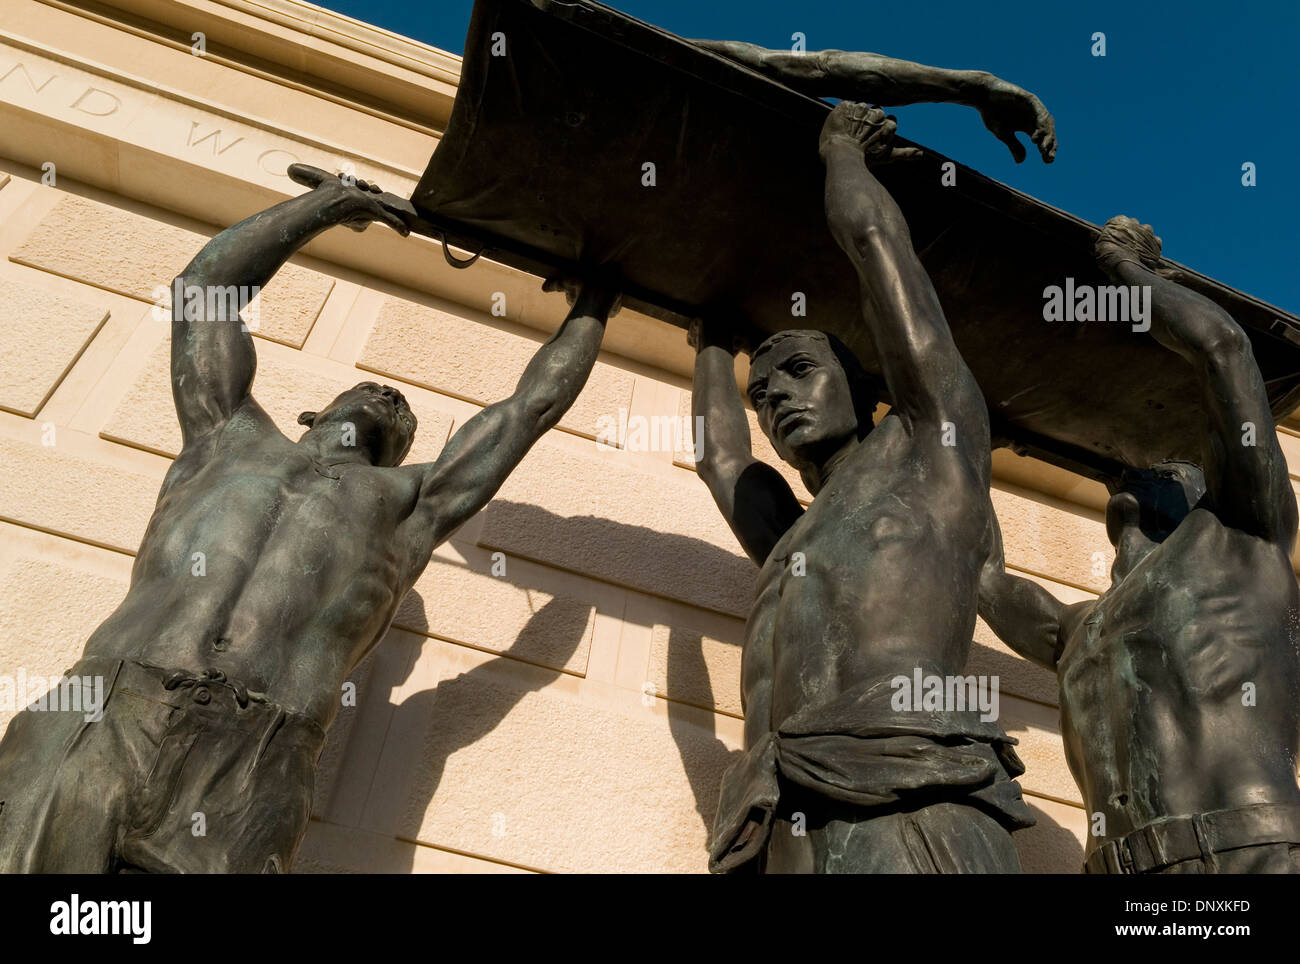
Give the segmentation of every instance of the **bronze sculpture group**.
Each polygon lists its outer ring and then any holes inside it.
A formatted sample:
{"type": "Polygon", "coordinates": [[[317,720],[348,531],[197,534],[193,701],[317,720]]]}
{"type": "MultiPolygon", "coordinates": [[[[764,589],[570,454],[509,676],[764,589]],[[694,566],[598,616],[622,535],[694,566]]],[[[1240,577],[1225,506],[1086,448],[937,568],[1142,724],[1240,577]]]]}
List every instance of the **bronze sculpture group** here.
{"type": "MultiPolygon", "coordinates": [[[[1150,288],[1153,338],[1197,371],[1206,435],[1201,461],[1134,466],[1112,482],[1106,529],[1117,550],[1111,586],[1097,601],[1068,606],[1006,568],[992,502],[990,416],[895,202],[870,169],[893,158],[894,120],[864,103],[955,102],[973,106],[1019,161],[1026,133],[1049,163],[1057,151],[1053,120],[1035,96],[984,72],[943,70],[872,55],[829,51],[797,55],[730,43],[704,44],[813,96],[849,96],[831,111],[821,135],[827,225],[861,284],[861,318],[880,361],[880,386],[834,334],[791,328],[752,349],[747,397],[779,456],[799,471],[814,499],[805,509],[776,470],[754,458],[733,361],[745,333],[715,318],[693,324],[695,413],[705,421],[699,473],[759,574],[742,657],[746,749],[724,778],[709,859],[715,872],[1018,872],[1012,832],[1033,823],[1015,778],[1025,770],[1004,730],[969,707],[897,707],[893,680],[961,675],[978,613],[1018,653],[1058,673],[1066,754],[1093,822],[1085,868],[1095,873],[1300,871],[1300,795],[1294,775],[1300,732],[1299,592],[1290,561],[1297,511],[1263,383],[1243,330],[1215,304],[1166,277],[1151,228],[1117,217],[1097,237],[1097,263],[1116,283],[1150,288]],[[872,418],[883,386],[891,405],[878,423],[872,418]]],[[[367,381],[300,419],[308,430],[295,442],[282,435],[253,397],[254,343],[233,307],[207,316],[173,306],[172,385],[184,439],[137,555],[127,598],[90,638],[74,673],[107,679],[102,719],[21,712],[0,741],[0,869],[7,871],[277,872],[288,868],[309,819],[315,765],[346,677],[378,642],[436,546],[487,503],[532,445],[574,402],[593,366],[617,296],[610,284],[563,282],[573,310],[528,365],[514,394],[466,421],[431,465],[404,465],[416,420],[400,391],[367,381]]],[[[403,210],[365,181],[316,177],[314,189],[220,232],[181,273],[185,285],[257,290],[310,238],[338,224],[361,229],[375,220],[406,234],[403,210]]]]}

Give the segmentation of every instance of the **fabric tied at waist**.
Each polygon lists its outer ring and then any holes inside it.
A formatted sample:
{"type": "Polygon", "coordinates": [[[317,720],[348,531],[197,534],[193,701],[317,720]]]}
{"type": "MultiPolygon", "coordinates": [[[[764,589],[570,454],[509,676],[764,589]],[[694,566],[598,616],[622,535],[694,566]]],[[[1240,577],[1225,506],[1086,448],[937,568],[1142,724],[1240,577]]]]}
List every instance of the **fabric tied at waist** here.
{"type": "Polygon", "coordinates": [[[1014,778],[1025,771],[1013,748],[1016,741],[994,723],[980,720],[977,712],[895,710],[891,705],[892,689],[887,681],[846,693],[827,704],[799,711],[773,732],[766,733],[724,774],[711,848],[710,869],[717,874],[738,870],[763,853],[780,798],[780,777],[829,799],[866,808],[918,807],[945,801],[966,803],[986,811],[1010,831],[1035,824],[1014,778]]]}

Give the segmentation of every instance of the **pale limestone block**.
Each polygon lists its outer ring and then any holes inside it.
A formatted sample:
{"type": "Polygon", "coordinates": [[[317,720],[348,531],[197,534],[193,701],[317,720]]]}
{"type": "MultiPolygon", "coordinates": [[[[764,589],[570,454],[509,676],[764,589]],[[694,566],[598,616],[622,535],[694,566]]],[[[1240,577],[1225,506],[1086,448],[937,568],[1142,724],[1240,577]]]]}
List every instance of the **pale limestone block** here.
{"type": "MultiPolygon", "coordinates": [[[[10,255],[11,260],[128,296],[154,302],[161,288],[170,297],[169,285],[210,239],[202,234],[76,196],[66,196],[10,255]]],[[[284,266],[262,292],[255,331],[261,336],[300,348],[335,282],[317,271],[290,263],[284,266]]]]}
{"type": "Polygon", "coordinates": [[[643,702],[653,702],[644,695],[653,684],[650,680],[650,656],[655,625],[665,620],[664,600],[623,589],[624,603],[619,617],[615,642],[617,647],[612,674],[605,677],[622,689],[641,693],[643,702]]]}
{"type": "Polygon", "coordinates": [[[0,406],[18,414],[34,416],[106,320],[109,314],[104,305],[11,280],[0,285],[0,299],[6,317],[0,328],[0,406]]]}
{"type": "Polygon", "coordinates": [[[1007,565],[1098,593],[1105,591],[1110,585],[1109,572],[1114,559],[1114,550],[1107,539],[1104,521],[1098,513],[1080,509],[1028,492],[995,486],[990,493],[1001,528],[1007,565]]]}
{"type": "Polygon", "coordinates": [[[720,640],[695,629],[678,625],[657,624],[653,631],[650,659],[650,680],[657,695],[738,717],[744,716],[741,701],[741,662],[743,639],[720,640]]]}
{"type": "MultiPolygon", "coordinates": [[[[380,309],[375,325],[358,362],[360,367],[415,383],[437,391],[487,405],[511,396],[527,364],[542,343],[542,339],[459,316],[441,309],[388,297],[380,309]]],[[[579,397],[559,423],[561,428],[595,439],[600,418],[609,417],[617,421],[620,411],[630,406],[634,376],[607,363],[598,361],[579,397]]],[[[483,303],[483,312],[490,310],[490,302],[483,303]]]]}
{"type": "Polygon", "coordinates": [[[506,679],[477,668],[441,679],[434,691],[412,696],[423,719],[424,744],[405,795],[405,813],[395,831],[398,836],[540,870],[576,872],[703,872],[707,866],[706,844],[722,775],[734,751],[706,729],[656,716],[629,716],[551,693],[546,687],[527,692],[506,679]]]}
{"type": "Polygon", "coordinates": [[[395,626],[491,652],[506,653],[519,660],[585,676],[590,651],[596,610],[592,602],[518,585],[506,578],[434,558],[400,605],[394,621],[395,626]]]}
{"type": "MultiPolygon", "coordinates": [[[[8,80],[0,89],[0,101],[36,114],[48,128],[74,127],[87,144],[97,142],[105,147],[117,141],[135,117],[158,99],[113,77],[75,66],[79,58],[66,59],[45,57],[27,47],[5,43],[0,45],[0,75],[8,80]]],[[[38,168],[50,157],[58,159],[61,177],[67,168],[77,167],[86,160],[83,154],[70,155],[37,153],[36,149],[48,142],[46,136],[19,140],[15,146],[26,148],[17,159],[38,168]]],[[[8,27],[14,5],[10,4],[6,18],[8,27]]],[[[115,38],[103,37],[101,43],[117,43],[115,38]]]]}
{"type": "Polygon", "coordinates": [[[1103,484],[1036,458],[1018,455],[1005,448],[999,448],[992,452],[992,474],[994,482],[1002,488],[1025,491],[1052,498],[1071,507],[1104,513],[1110,495],[1103,484]]]}
{"type": "MultiPolygon", "coordinates": [[[[119,605],[129,585],[127,578],[115,579],[100,573],[46,560],[20,557],[11,561],[0,570],[0,584],[6,588],[0,596],[0,673],[13,678],[22,669],[27,676],[60,677],[80,656],[88,637],[119,605]]],[[[19,699],[13,711],[0,706],[0,732],[27,701],[19,699]]]]}
{"type": "Polygon", "coordinates": [[[1000,716],[998,722],[1010,736],[1015,737],[1019,742],[1015,748],[1027,771],[1018,779],[1024,789],[1033,793],[1082,806],[1082,796],[1069,770],[1059,730],[1058,716],[1055,709],[1020,700],[1004,692],[1001,696],[1000,716]]]}
{"type": "Polygon", "coordinates": [[[589,454],[543,439],[520,465],[487,508],[479,544],[606,581],[741,617],[748,613],[757,568],[742,553],[705,488],[695,478],[675,468],[670,474],[641,472],[620,457],[623,453],[589,454]]]}
{"type": "Polygon", "coordinates": [[[161,479],[104,462],[63,453],[59,446],[46,446],[0,437],[0,465],[21,467],[21,471],[0,471],[0,516],[41,529],[133,553],[139,545],[156,502],[161,479]]]}
{"type": "MultiPolygon", "coordinates": [[[[180,451],[182,438],[170,386],[170,334],[150,355],[144,369],[102,430],[103,437],[132,444],[173,458],[180,451]]],[[[361,381],[371,380],[363,373],[355,372],[355,379],[327,375],[299,362],[298,358],[288,353],[262,350],[260,354],[252,393],[286,437],[296,440],[307,430],[296,423],[300,412],[324,409],[335,396],[361,381]]],[[[451,431],[452,415],[422,405],[420,399],[408,399],[419,422],[414,443],[405,461],[411,463],[434,461],[451,431]]]]}

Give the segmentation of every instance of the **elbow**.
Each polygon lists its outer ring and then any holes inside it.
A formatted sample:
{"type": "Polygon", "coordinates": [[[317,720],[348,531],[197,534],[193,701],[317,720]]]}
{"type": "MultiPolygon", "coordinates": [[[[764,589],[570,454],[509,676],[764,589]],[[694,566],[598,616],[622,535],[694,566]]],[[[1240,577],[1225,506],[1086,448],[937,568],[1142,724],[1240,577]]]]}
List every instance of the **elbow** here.
{"type": "Polygon", "coordinates": [[[828,225],[841,247],[856,250],[878,242],[879,228],[863,205],[854,203],[843,203],[842,198],[832,197],[828,194],[826,206],[826,216],[828,225]]]}
{"type": "Polygon", "coordinates": [[[853,219],[852,222],[842,228],[842,232],[851,247],[852,253],[863,259],[872,257],[884,247],[884,230],[880,224],[866,215],[862,214],[853,219]]]}
{"type": "Polygon", "coordinates": [[[848,257],[857,264],[880,264],[892,261],[891,246],[900,237],[909,238],[905,225],[888,223],[881,213],[864,210],[836,210],[832,208],[828,212],[828,222],[835,238],[848,257]]]}
{"type": "Polygon", "coordinates": [[[538,437],[556,426],[568,407],[556,392],[547,391],[515,396],[515,417],[528,426],[534,437],[538,437]]]}
{"type": "Polygon", "coordinates": [[[982,567],[977,592],[977,607],[979,615],[987,620],[996,608],[998,601],[1006,589],[1007,575],[1001,560],[994,562],[990,560],[982,567]]]}
{"type": "Polygon", "coordinates": [[[720,479],[726,472],[727,464],[732,461],[725,448],[719,446],[716,439],[709,438],[707,423],[702,432],[692,434],[694,465],[699,476],[707,481],[720,479]]]}
{"type": "Polygon", "coordinates": [[[750,459],[742,460],[730,454],[721,454],[713,450],[708,446],[702,446],[695,464],[697,473],[711,490],[733,485],[743,472],[746,465],[750,459]]]}
{"type": "Polygon", "coordinates": [[[189,262],[171,282],[173,291],[179,285],[183,288],[189,286],[202,286],[213,282],[213,273],[214,261],[205,248],[189,262]]]}
{"type": "Polygon", "coordinates": [[[544,400],[532,400],[524,408],[523,418],[525,423],[530,426],[534,435],[539,436],[553,428],[558,424],[562,411],[560,407],[544,400]]]}
{"type": "Polygon", "coordinates": [[[1250,340],[1242,328],[1227,314],[1220,310],[1207,312],[1206,333],[1202,340],[1201,351],[1212,364],[1225,365],[1247,361],[1253,361],[1253,352],[1250,340]]]}
{"type": "Polygon", "coordinates": [[[711,490],[722,478],[725,474],[717,458],[701,454],[694,463],[697,474],[711,490]]]}

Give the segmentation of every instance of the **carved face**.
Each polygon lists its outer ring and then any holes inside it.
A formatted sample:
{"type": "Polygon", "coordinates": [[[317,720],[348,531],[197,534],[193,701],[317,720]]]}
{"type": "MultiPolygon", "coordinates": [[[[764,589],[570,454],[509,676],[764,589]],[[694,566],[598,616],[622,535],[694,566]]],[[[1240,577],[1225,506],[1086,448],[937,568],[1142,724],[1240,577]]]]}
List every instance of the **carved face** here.
{"type": "Polygon", "coordinates": [[[857,434],[859,422],[848,378],[828,340],[818,332],[786,332],[761,344],[753,356],[747,390],[755,409],[760,426],[782,459],[799,470],[820,465],[857,434]]]}
{"type": "Polygon", "coordinates": [[[343,444],[354,444],[368,451],[373,465],[394,466],[400,463],[410,449],[416,429],[416,419],[403,395],[393,387],[365,381],[339,395],[320,413],[304,413],[299,420],[314,432],[337,432],[343,444]]]}

